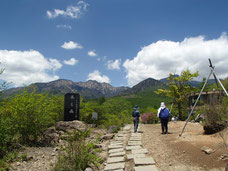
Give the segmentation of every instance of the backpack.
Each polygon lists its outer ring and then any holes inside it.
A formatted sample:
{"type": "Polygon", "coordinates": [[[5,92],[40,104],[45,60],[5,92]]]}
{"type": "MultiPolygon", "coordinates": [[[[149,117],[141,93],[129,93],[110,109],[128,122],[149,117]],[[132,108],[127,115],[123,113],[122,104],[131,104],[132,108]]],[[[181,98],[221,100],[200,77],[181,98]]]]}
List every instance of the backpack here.
{"type": "Polygon", "coordinates": [[[170,113],[168,109],[166,108],[163,109],[162,108],[159,114],[159,118],[164,119],[168,119],[170,117],[170,113]]]}
{"type": "Polygon", "coordinates": [[[133,111],[132,115],[134,118],[139,117],[139,112],[140,111],[136,110],[134,111],[133,111]]]}

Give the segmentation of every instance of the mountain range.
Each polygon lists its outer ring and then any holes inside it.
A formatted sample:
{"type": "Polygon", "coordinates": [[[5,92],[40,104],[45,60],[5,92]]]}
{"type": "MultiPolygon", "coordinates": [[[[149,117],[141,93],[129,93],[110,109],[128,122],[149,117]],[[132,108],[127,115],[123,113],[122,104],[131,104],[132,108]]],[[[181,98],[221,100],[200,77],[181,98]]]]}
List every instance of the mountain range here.
{"type": "MultiPolygon", "coordinates": [[[[114,87],[111,85],[107,83],[101,83],[94,80],[89,80],[85,82],[74,82],[70,80],[61,79],[53,81],[46,83],[35,83],[30,85],[29,87],[33,86],[34,87],[35,87],[38,93],[41,93],[48,92],[52,94],[60,94],[60,95],[68,93],[78,93],[86,99],[99,98],[104,96],[105,97],[118,96],[116,95],[134,94],[140,92],[142,92],[148,89],[153,89],[155,90],[159,88],[166,88],[167,86],[167,79],[165,78],[166,79],[157,80],[152,78],[148,78],[148,79],[142,81],[136,85],[131,88],[123,86],[119,87],[114,87]]],[[[6,97],[11,96],[19,92],[23,91],[26,87],[20,87],[18,88],[13,88],[3,91],[3,97],[6,97]]],[[[199,85],[200,83],[201,82],[193,81],[194,85],[199,85]]]]}

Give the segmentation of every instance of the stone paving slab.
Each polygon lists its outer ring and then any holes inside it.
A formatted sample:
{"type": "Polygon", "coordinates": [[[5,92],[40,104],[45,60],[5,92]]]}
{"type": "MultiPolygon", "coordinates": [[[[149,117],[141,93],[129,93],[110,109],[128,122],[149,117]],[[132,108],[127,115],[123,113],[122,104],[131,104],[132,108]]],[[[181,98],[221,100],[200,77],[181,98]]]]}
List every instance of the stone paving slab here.
{"type": "Polygon", "coordinates": [[[141,133],[137,133],[139,132],[135,133],[131,133],[131,136],[141,136],[143,134],[141,133]]]}
{"type": "Polygon", "coordinates": [[[130,146],[135,146],[142,145],[142,142],[140,141],[136,141],[132,142],[134,141],[129,141],[128,144],[130,146]]]}
{"type": "Polygon", "coordinates": [[[141,141],[143,139],[139,138],[130,138],[129,141],[141,141]]]}
{"type": "Polygon", "coordinates": [[[108,165],[110,163],[115,163],[124,162],[125,161],[124,157],[110,157],[112,158],[108,158],[107,161],[108,165]]]}
{"type": "Polygon", "coordinates": [[[145,158],[134,158],[134,162],[136,166],[139,165],[154,165],[155,163],[154,159],[151,157],[147,157],[145,158]]]}
{"type": "Polygon", "coordinates": [[[142,136],[142,133],[131,133],[131,136],[142,136]]]}
{"type": "Polygon", "coordinates": [[[116,149],[123,148],[123,145],[110,145],[109,144],[108,149],[116,149]]]}
{"type": "Polygon", "coordinates": [[[129,140],[128,143],[137,143],[141,142],[141,140],[129,140]]]}
{"type": "Polygon", "coordinates": [[[139,158],[146,157],[145,154],[127,154],[127,158],[128,160],[136,158],[139,158]]]}
{"type": "Polygon", "coordinates": [[[123,142],[111,142],[110,145],[114,146],[119,145],[123,145],[123,142]]]}
{"type": "Polygon", "coordinates": [[[115,153],[110,153],[109,156],[111,157],[124,156],[125,154],[125,152],[117,152],[115,153]]]}
{"type": "Polygon", "coordinates": [[[129,137],[134,138],[142,138],[142,136],[140,135],[132,135],[129,137]]]}
{"type": "Polygon", "coordinates": [[[138,145],[136,146],[126,146],[126,150],[131,150],[138,149],[142,149],[142,147],[138,145]]]}
{"type": "Polygon", "coordinates": [[[132,154],[143,154],[141,153],[146,154],[148,153],[148,150],[146,149],[142,149],[144,148],[140,149],[132,150],[132,154]]]}
{"type": "Polygon", "coordinates": [[[123,148],[119,148],[117,149],[113,149],[109,150],[108,154],[109,153],[114,153],[119,152],[123,152],[125,150],[123,148]]]}
{"type": "Polygon", "coordinates": [[[157,167],[155,165],[152,165],[148,166],[142,166],[134,167],[134,170],[137,171],[158,171],[157,167]]]}
{"type": "Polygon", "coordinates": [[[125,165],[125,163],[115,163],[113,164],[107,164],[104,169],[104,171],[109,171],[113,170],[124,169],[125,165]]]}
{"type": "Polygon", "coordinates": [[[132,125],[126,125],[123,129],[124,131],[129,130],[132,128],[132,125]]]}

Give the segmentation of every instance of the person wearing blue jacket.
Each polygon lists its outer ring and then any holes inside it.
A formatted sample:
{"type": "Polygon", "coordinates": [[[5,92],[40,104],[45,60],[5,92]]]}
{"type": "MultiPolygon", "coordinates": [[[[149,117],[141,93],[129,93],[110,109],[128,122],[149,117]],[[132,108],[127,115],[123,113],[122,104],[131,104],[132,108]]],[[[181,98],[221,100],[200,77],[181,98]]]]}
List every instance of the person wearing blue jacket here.
{"type": "Polygon", "coordinates": [[[168,132],[168,123],[170,115],[170,113],[168,109],[168,107],[167,109],[164,102],[161,102],[161,106],[158,110],[157,116],[159,117],[161,122],[162,134],[167,134],[168,132]]]}
{"type": "Polygon", "coordinates": [[[134,110],[132,114],[134,126],[134,132],[137,132],[139,122],[140,112],[138,111],[139,107],[136,105],[134,108],[134,110]]]}

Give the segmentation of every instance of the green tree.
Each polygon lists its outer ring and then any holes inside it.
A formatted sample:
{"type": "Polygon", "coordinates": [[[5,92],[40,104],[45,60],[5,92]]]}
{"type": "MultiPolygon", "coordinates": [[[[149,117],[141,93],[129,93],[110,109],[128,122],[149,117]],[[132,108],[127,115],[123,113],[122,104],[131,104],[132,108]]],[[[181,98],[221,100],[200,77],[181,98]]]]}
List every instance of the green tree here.
{"type": "Polygon", "coordinates": [[[0,110],[1,118],[5,118],[5,120],[9,119],[10,124],[9,125],[13,127],[13,133],[19,142],[25,144],[36,144],[39,137],[46,128],[53,125],[62,118],[63,114],[63,98],[55,96],[51,96],[47,94],[38,94],[34,91],[30,89],[26,89],[22,94],[18,94],[11,98],[3,100],[0,110]]]}
{"type": "Polygon", "coordinates": [[[175,74],[170,73],[168,79],[168,84],[169,88],[168,90],[164,89],[159,89],[155,92],[158,94],[167,96],[173,98],[173,101],[176,106],[177,106],[179,118],[181,120],[183,120],[183,108],[184,104],[186,104],[188,99],[187,97],[189,93],[193,91],[194,88],[191,87],[189,81],[191,81],[193,78],[199,76],[198,71],[194,73],[191,73],[190,70],[182,71],[180,76],[176,76],[175,74]]]}
{"type": "MultiPolygon", "coordinates": [[[[206,79],[205,76],[202,80],[202,81],[199,85],[198,89],[199,89],[200,92],[203,87],[205,83],[206,79]]],[[[204,89],[204,91],[209,91],[209,84],[207,83],[204,89]]]]}
{"type": "Polygon", "coordinates": [[[102,105],[106,100],[104,96],[98,99],[100,100],[98,101],[99,105],[102,105]]]}

